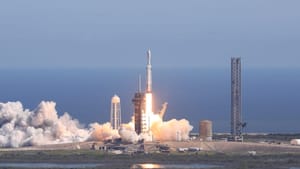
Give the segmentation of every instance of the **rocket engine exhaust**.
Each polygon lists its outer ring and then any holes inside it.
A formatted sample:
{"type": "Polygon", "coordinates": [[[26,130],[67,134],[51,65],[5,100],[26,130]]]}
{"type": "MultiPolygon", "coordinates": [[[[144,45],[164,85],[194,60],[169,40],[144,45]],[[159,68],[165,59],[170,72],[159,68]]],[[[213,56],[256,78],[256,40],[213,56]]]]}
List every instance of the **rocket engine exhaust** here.
{"type": "Polygon", "coordinates": [[[162,108],[159,113],[160,118],[163,119],[163,117],[167,109],[168,104],[166,101],[162,106],[162,108]]]}
{"type": "Polygon", "coordinates": [[[143,125],[142,132],[138,132],[135,128],[136,119],[121,125],[122,127],[118,130],[114,129],[109,122],[103,124],[95,123],[89,124],[89,128],[85,128],[77,119],[73,119],[68,113],[65,113],[60,117],[55,109],[56,103],[51,101],[42,101],[34,111],[24,109],[21,102],[16,102],[0,103],[0,147],[17,147],[48,144],[61,143],[68,143],[86,141],[103,141],[107,139],[122,138],[122,139],[133,143],[140,139],[144,139],[147,141],[155,140],[166,141],[176,140],[179,132],[181,140],[188,140],[190,132],[193,128],[187,120],[183,119],[180,120],[174,119],[167,121],[163,121],[163,117],[167,108],[167,103],[164,103],[161,110],[158,114],[153,113],[153,106],[151,60],[151,51],[147,50],[147,64],[146,68],[147,72],[146,89],[145,93],[139,91],[137,101],[139,110],[141,110],[138,115],[141,115],[142,118],[138,120],[143,125]]]}
{"type": "Polygon", "coordinates": [[[147,141],[152,141],[153,139],[158,140],[172,140],[176,139],[176,134],[181,133],[181,138],[188,139],[190,130],[191,132],[192,128],[187,120],[183,119],[179,121],[175,119],[170,120],[172,121],[164,122],[163,117],[166,111],[167,107],[167,103],[163,104],[161,111],[156,114],[153,111],[153,106],[152,83],[152,78],[151,51],[149,50],[147,51],[146,80],[146,88],[145,93],[141,93],[140,89],[138,94],[143,95],[144,100],[137,98],[133,99],[134,105],[135,103],[135,108],[140,105],[144,105],[146,107],[139,107],[135,112],[135,117],[139,118],[141,114],[141,120],[136,120],[134,124],[136,128],[136,132],[141,134],[140,136],[147,141]]]}

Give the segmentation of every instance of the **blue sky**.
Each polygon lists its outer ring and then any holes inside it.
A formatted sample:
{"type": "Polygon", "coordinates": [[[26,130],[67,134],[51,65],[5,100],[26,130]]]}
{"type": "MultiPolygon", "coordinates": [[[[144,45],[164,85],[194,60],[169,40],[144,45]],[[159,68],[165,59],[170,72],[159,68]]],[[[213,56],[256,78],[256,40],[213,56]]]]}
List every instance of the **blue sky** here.
{"type": "Polygon", "coordinates": [[[228,0],[224,1],[210,0],[203,1],[199,0],[180,1],[174,0],[153,0],[149,1],[131,0],[127,1],[69,0],[53,0],[49,1],[31,0],[1,0],[0,5],[0,67],[13,69],[22,68],[45,68],[49,69],[68,68],[144,67],[146,49],[151,48],[153,56],[153,63],[158,67],[183,67],[216,68],[229,67],[230,57],[241,56],[246,67],[251,68],[300,68],[300,1],[296,0],[228,0]]]}

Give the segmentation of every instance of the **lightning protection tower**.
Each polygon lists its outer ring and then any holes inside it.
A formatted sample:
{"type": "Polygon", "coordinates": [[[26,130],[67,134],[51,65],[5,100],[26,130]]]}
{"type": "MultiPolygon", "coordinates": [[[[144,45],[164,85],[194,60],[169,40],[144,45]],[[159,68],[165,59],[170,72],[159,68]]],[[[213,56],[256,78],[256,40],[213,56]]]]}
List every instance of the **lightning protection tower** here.
{"type": "Polygon", "coordinates": [[[241,110],[241,63],[241,58],[231,58],[231,137],[232,141],[243,141],[242,133],[242,129],[243,123],[242,125],[241,110]]]}
{"type": "Polygon", "coordinates": [[[115,94],[112,98],[111,103],[111,116],[110,120],[112,128],[118,130],[120,128],[121,124],[121,113],[120,98],[116,95],[115,94]]]}

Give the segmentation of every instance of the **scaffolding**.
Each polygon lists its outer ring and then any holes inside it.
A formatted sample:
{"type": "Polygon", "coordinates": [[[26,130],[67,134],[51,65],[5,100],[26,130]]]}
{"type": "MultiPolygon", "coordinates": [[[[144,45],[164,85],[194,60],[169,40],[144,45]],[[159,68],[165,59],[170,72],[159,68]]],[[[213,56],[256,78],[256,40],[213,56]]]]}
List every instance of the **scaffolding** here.
{"type": "Polygon", "coordinates": [[[234,141],[243,141],[242,132],[243,122],[242,124],[241,112],[242,108],[241,107],[242,103],[241,102],[241,58],[231,58],[231,140],[234,141]]]}

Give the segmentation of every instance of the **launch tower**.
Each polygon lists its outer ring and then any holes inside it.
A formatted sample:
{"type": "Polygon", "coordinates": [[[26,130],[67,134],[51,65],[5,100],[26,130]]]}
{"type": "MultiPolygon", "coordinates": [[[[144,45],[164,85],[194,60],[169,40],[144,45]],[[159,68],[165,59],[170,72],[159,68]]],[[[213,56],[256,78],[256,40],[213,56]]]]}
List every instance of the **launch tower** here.
{"type": "Polygon", "coordinates": [[[134,105],[134,123],[135,131],[138,135],[142,133],[142,116],[144,112],[145,102],[145,94],[139,91],[140,92],[135,93],[134,98],[133,97],[132,101],[134,105]]]}
{"type": "Polygon", "coordinates": [[[241,58],[231,58],[231,140],[234,141],[243,141],[242,133],[242,129],[243,125],[241,115],[241,58]]]}
{"type": "MultiPolygon", "coordinates": [[[[152,73],[151,56],[151,52],[149,49],[147,52],[146,78],[146,88],[145,92],[141,92],[141,87],[139,87],[139,92],[135,93],[134,97],[132,101],[134,105],[135,128],[136,133],[138,134],[142,133],[151,134],[150,132],[151,124],[152,106],[152,73]]],[[[139,86],[141,86],[140,83],[140,79],[139,82],[139,86]]]]}

